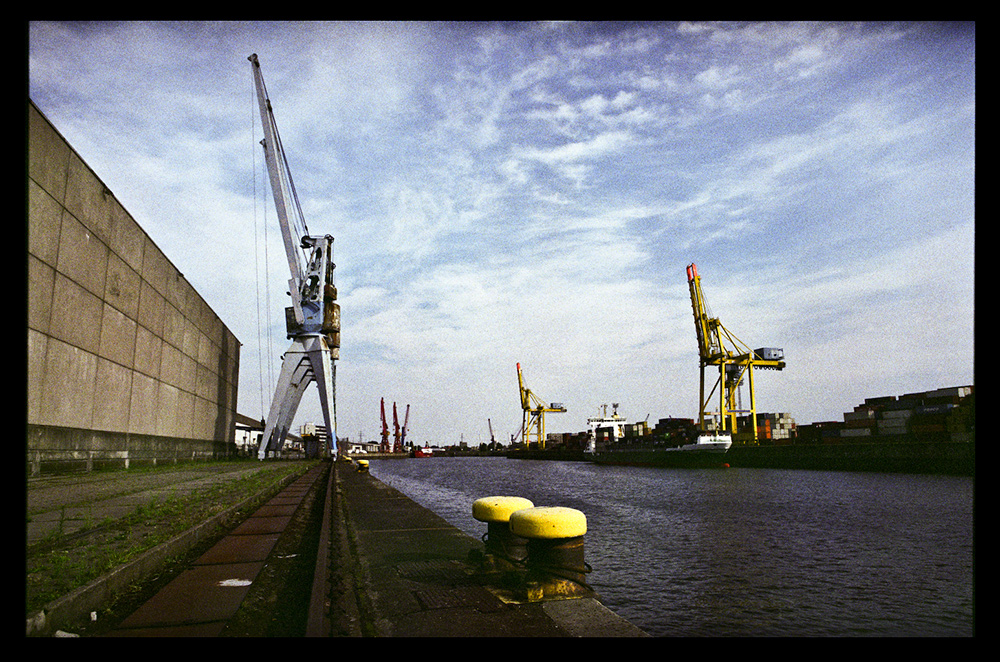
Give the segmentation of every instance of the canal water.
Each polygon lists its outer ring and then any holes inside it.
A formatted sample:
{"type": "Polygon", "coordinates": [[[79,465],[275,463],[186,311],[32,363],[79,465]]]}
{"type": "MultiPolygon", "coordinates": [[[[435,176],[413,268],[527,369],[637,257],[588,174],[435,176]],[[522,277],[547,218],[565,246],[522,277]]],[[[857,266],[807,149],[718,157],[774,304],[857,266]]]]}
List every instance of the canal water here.
{"type": "Polygon", "coordinates": [[[438,457],[421,459],[371,461],[370,472],[476,539],[485,533],[486,525],[471,518],[472,502],[481,497],[500,495],[528,497],[537,506],[565,506],[582,511],[587,516],[586,561],[593,568],[587,579],[607,607],[653,636],[785,636],[966,637],[974,635],[973,481],[971,477],[753,469],[674,469],[601,466],[583,462],[438,457]]]}

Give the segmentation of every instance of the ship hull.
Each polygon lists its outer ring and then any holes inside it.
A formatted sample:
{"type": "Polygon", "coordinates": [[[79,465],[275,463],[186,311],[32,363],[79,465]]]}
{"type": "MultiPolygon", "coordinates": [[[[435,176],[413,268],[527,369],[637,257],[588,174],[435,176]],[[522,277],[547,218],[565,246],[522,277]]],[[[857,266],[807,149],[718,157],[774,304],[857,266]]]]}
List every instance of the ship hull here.
{"type": "Polygon", "coordinates": [[[599,451],[592,454],[591,461],[597,464],[621,466],[638,466],[688,468],[724,468],[729,466],[727,450],[639,449],[617,449],[613,451],[599,451]]]}

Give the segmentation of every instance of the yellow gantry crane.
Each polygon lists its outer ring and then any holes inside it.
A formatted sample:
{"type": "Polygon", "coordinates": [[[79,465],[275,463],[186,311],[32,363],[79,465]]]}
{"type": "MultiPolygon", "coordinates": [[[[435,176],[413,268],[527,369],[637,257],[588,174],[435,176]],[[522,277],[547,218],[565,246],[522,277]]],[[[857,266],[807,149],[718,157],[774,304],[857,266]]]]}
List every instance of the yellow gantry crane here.
{"type": "Polygon", "coordinates": [[[547,404],[525,387],[520,363],[517,363],[517,369],[522,411],[523,411],[521,432],[526,448],[530,448],[533,434],[539,449],[544,449],[545,439],[545,429],[544,418],[546,413],[563,413],[568,410],[560,403],[553,403],[547,404]]]}
{"type": "Polygon", "coordinates": [[[687,268],[687,275],[692,304],[700,358],[700,401],[698,422],[700,429],[705,430],[705,421],[710,418],[718,420],[718,431],[736,433],[737,414],[748,415],[752,432],[751,442],[757,444],[758,436],[753,372],[755,368],[781,370],[785,367],[783,350],[779,348],[765,347],[752,350],[724,327],[718,318],[710,316],[705,301],[696,265],[692,263],[687,268]],[[745,380],[749,384],[750,409],[743,409],[738,401],[739,388],[745,380]],[[718,378],[706,397],[706,381],[705,370],[710,366],[718,367],[718,378]],[[712,410],[709,404],[718,390],[718,410],[712,410]]]}

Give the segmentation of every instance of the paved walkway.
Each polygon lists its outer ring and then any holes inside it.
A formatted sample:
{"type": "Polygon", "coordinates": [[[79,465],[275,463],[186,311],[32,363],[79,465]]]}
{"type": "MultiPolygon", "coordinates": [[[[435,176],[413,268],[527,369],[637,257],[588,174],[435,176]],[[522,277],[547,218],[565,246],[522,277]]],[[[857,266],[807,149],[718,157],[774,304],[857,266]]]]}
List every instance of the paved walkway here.
{"type": "Polygon", "coordinates": [[[108,520],[122,518],[134,512],[137,508],[154,500],[164,500],[172,496],[182,496],[218,484],[234,481],[260,470],[260,465],[239,463],[213,465],[186,467],[182,469],[167,468],[155,471],[120,471],[38,477],[27,480],[27,505],[26,542],[29,546],[57,533],[66,536],[108,520]]]}
{"type": "MultiPolygon", "coordinates": [[[[333,463],[332,502],[325,504],[323,548],[329,550],[329,564],[326,552],[319,555],[313,592],[308,636],[441,637],[640,637],[646,634],[604,607],[595,596],[539,602],[517,601],[494,589],[469,562],[469,550],[482,551],[482,542],[463,533],[401,493],[346,462],[333,463]]],[[[238,610],[253,583],[273,555],[274,548],[307,491],[330,465],[324,464],[307,471],[213,547],[139,609],[125,619],[110,636],[218,636],[238,610]]],[[[119,516],[152,499],[240,477],[258,467],[235,464],[230,471],[208,472],[199,467],[173,471],[80,475],[30,480],[28,488],[29,539],[39,539],[56,524],[56,511],[63,530],[101,518],[119,516]]]]}
{"type": "Polygon", "coordinates": [[[215,545],[106,636],[115,637],[172,637],[219,636],[236,613],[279,539],[308,492],[319,477],[326,475],[326,466],[320,465],[307,472],[283,490],[215,545]]]}
{"type": "Polygon", "coordinates": [[[364,472],[355,471],[338,462],[337,487],[342,517],[350,543],[348,558],[357,564],[352,573],[355,578],[362,635],[386,637],[639,637],[647,635],[606,608],[594,597],[528,602],[511,601],[475,571],[469,560],[469,550],[483,551],[482,542],[463,533],[437,515],[364,472]]]}

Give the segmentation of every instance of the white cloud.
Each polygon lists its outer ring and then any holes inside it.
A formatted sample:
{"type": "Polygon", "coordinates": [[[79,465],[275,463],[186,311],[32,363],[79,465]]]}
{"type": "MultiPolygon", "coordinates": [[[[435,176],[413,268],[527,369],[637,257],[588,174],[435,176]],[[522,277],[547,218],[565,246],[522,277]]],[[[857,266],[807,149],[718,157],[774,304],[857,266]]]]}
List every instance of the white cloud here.
{"type": "MultiPolygon", "coordinates": [[[[571,407],[552,429],[576,429],[601,402],[620,402],[628,417],[694,415],[697,367],[684,265],[698,262],[715,312],[740,335],[786,349],[790,368],[765,380],[762,405],[807,420],[835,417],[868,396],[971,382],[975,111],[974,49],[949,46],[975,39],[957,32],[925,37],[922,25],[774,23],[651,24],[372,23],[30,24],[29,91],[35,101],[243,342],[240,412],[260,416],[257,334],[257,291],[271,290],[274,337],[261,349],[282,353],[285,262],[271,204],[251,168],[261,166],[247,54],[258,52],[311,232],[335,234],[344,334],[337,389],[342,434],[375,433],[379,397],[411,403],[415,431],[451,443],[491,418],[498,431],[520,425],[514,364],[520,360],[536,390],[571,407]],[[269,284],[255,282],[263,272],[263,223],[268,223],[269,284]],[[947,345],[954,355],[946,362],[933,348],[947,345]]],[[[318,408],[307,395],[297,422],[317,418],[318,408]]]]}

